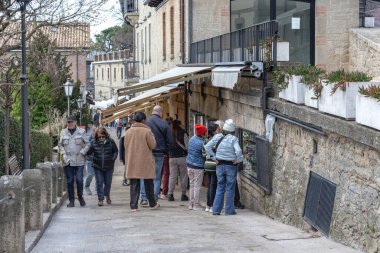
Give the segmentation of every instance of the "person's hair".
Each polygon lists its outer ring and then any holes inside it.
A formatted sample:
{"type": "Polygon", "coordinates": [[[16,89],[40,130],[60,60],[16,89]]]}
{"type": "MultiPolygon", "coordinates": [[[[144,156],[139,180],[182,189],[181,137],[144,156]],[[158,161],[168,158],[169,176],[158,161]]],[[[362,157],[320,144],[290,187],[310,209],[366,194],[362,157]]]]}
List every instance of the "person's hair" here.
{"type": "Polygon", "coordinates": [[[107,132],[106,128],[102,127],[98,127],[95,133],[95,140],[97,141],[99,140],[98,136],[101,134],[105,135],[107,140],[110,137],[108,132],[107,132]]]}
{"type": "Polygon", "coordinates": [[[180,128],[180,124],[182,123],[178,120],[173,120],[172,125],[171,123],[172,128],[173,140],[173,147],[177,147],[177,140],[176,142],[178,135],[178,131],[180,128]]]}
{"type": "Polygon", "coordinates": [[[146,116],[145,113],[141,112],[137,112],[134,116],[133,120],[136,122],[139,122],[140,123],[144,120],[146,120],[146,116]]]}
{"type": "Polygon", "coordinates": [[[219,128],[221,127],[219,125],[215,123],[211,123],[208,127],[208,135],[209,137],[213,137],[215,135],[215,131],[219,128]]]}

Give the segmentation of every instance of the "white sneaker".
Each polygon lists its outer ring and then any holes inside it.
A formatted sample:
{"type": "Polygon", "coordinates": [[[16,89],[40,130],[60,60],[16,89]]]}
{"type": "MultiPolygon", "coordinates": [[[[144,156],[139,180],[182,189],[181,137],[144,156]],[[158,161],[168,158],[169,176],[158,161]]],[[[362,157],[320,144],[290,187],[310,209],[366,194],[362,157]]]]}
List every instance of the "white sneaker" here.
{"type": "Polygon", "coordinates": [[[188,208],[189,210],[193,210],[193,205],[191,204],[189,204],[188,208]]]}
{"type": "Polygon", "coordinates": [[[195,206],[197,205],[194,205],[193,210],[196,211],[204,211],[205,209],[203,206],[199,205],[195,206]]]}
{"type": "Polygon", "coordinates": [[[210,209],[208,205],[207,207],[206,205],[205,212],[209,212],[210,209]]]}
{"type": "Polygon", "coordinates": [[[213,213],[212,207],[210,207],[209,210],[210,213],[213,213]]]}

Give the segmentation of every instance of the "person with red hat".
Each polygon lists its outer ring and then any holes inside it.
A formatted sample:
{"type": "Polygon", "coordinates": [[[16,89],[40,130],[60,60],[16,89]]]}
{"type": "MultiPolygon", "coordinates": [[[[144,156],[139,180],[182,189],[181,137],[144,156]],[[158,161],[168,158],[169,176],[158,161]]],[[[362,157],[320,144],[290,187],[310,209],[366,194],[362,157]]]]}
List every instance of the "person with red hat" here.
{"type": "Polygon", "coordinates": [[[189,210],[202,211],[205,209],[201,204],[200,199],[200,191],[203,179],[204,169],[204,163],[205,161],[202,153],[203,147],[205,141],[204,138],[207,132],[207,128],[204,126],[199,124],[195,124],[196,135],[190,138],[188,146],[188,155],[186,160],[189,179],[190,183],[189,196],[190,197],[189,204],[189,210]]]}

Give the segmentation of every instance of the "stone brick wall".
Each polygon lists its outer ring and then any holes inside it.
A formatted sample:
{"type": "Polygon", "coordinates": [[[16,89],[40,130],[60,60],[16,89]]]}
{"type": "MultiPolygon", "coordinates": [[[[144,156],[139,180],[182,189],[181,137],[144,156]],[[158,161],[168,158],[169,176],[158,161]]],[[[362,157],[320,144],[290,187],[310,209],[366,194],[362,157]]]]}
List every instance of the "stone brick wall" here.
{"type": "Polygon", "coordinates": [[[77,52],[68,52],[66,53],[62,53],[62,54],[67,56],[67,64],[70,65],[71,63],[70,71],[72,75],[72,78],[74,82],[80,81],[81,83],[85,85],[86,83],[87,72],[86,59],[86,53],[77,52]]]}
{"type": "Polygon", "coordinates": [[[349,36],[350,42],[350,46],[349,71],[361,71],[366,73],[373,77],[377,77],[378,81],[380,78],[380,29],[363,28],[358,29],[351,29],[349,36]]]}
{"type": "Polygon", "coordinates": [[[195,42],[217,36],[226,33],[230,32],[230,0],[210,0],[206,1],[202,0],[193,0],[192,25],[193,28],[191,41],[195,42]]]}
{"type": "Polygon", "coordinates": [[[315,36],[316,46],[315,52],[316,56],[316,64],[330,71],[331,71],[341,68],[348,69],[349,61],[349,29],[359,27],[359,0],[342,0],[338,1],[328,0],[316,0],[316,9],[315,13],[316,17],[316,38],[315,36]]]}

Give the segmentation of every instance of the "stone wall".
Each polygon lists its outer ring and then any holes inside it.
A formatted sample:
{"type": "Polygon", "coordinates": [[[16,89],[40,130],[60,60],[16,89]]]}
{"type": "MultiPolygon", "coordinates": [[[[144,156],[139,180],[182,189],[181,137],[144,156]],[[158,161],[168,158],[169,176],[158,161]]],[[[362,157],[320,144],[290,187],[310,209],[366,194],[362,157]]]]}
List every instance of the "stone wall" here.
{"type": "Polygon", "coordinates": [[[360,29],[351,29],[349,36],[350,42],[350,46],[349,71],[361,71],[366,73],[373,77],[378,77],[375,79],[380,80],[380,29],[362,28],[360,29]]]}
{"type": "Polygon", "coordinates": [[[342,0],[338,1],[328,0],[316,0],[316,9],[315,13],[316,17],[316,23],[315,27],[316,31],[315,41],[316,47],[315,51],[316,59],[316,65],[325,68],[329,71],[331,71],[342,68],[348,69],[349,61],[349,29],[359,27],[359,0],[342,0]]]}

